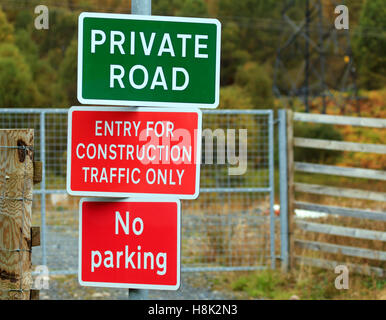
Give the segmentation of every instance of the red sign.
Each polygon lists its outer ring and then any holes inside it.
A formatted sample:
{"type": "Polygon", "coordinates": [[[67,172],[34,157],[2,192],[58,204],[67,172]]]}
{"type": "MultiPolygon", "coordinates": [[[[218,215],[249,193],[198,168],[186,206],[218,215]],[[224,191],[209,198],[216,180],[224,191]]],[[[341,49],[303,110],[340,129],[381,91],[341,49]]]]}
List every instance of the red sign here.
{"type": "Polygon", "coordinates": [[[200,109],[192,109],[181,111],[173,109],[136,108],[122,107],[73,107],[69,109],[68,120],[67,181],[67,192],[72,195],[81,196],[104,196],[117,197],[173,195],[181,199],[194,199],[198,197],[199,189],[201,146],[201,126],[202,118],[200,109]]]}
{"type": "Polygon", "coordinates": [[[164,200],[154,199],[150,201],[138,199],[124,199],[111,201],[106,199],[89,199],[85,198],[80,201],[79,234],[79,281],[81,285],[88,286],[147,289],[178,290],[180,283],[180,204],[179,200],[164,200]]]}

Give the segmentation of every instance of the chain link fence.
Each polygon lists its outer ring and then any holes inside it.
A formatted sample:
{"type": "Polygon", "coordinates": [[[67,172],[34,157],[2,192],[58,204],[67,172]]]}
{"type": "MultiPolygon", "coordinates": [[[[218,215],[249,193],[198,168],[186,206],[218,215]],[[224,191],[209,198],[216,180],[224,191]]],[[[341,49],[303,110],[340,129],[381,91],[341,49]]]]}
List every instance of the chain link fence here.
{"type": "MultiPolygon", "coordinates": [[[[249,270],[270,267],[275,267],[276,248],[274,211],[273,116],[273,110],[203,110],[203,138],[200,192],[198,199],[182,201],[181,259],[182,263],[182,271],[229,270],[249,270]],[[246,147],[246,168],[235,160],[246,147]],[[233,169],[238,169],[238,174],[231,174],[233,169]],[[225,145],[219,143],[224,138],[225,145]]],[[[71,197],[66,192],[67,109],[18,109],[1,109],[0,128],[33,128],[35,132],[35,160],[43,162],[43,181],[34,187],[32,225],[41,225],[41,246],[34,248],[32,258],[33,265],[47,265],[51,274],[73,274],[77,273],[78,257],[78,197],[71,197]]]]}

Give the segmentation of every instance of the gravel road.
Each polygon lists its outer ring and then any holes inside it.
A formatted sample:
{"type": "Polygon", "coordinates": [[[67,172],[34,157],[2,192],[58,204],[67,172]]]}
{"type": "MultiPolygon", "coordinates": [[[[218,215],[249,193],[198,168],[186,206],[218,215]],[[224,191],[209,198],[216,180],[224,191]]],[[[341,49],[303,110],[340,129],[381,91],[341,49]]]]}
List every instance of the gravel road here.
{"type": "MultiPolygon", "coordinates": [[[[44,289],[40,291],[40,300],[96,300],[101,299],[118,300],[128,300],[128,289],[103,288],[89,287],[83,287],[78,284],[77,276],[71,275],[67,275],[65,276],[54,276],[50,277],[49,285],[49,289],[44,289]]],[[[229,293],[222,292],[211,290],[210,285],[206,282],[205,277],[199,275],[200,279],[197,279],[197,274],[191,274],[183,273],[179,290],[175,291],[148,290],[148,299],[155,300],[211,300],[236,299],[233,295],[229,293]],[[201,285],[196,283],[201,281],[201,285]],[[195,279],[192,279],[193,275],[195,279]]]]}
{"type": "MultiPolygon", "coordinates": [[[[51,274],[49,278],[49,289],[42,289],[40,292],[40,299],[44,300],[49,299],[59,300],[106,299],[128,299],[128,289],[105,288],[89,287],[80,286],[77,279],[77,275],[71,274],[63,275],[55,274],[51,274]]],[[[172,300],[206,300],[235,299],[234,294],[227,292],[221,292],[213,290],[211,283],[212,276],[210,274],[186,272],[181,274],[181,287],[176,291],[148,290],[148,299],[161,300],[165,299],[172,300]]],[[[50,270],[77,270],[78,250],[78,240],[77,235],[67,229],[50,227],[48,225],[46,229],[47,257],[47,263],[50,270]]],[[[32,262],[34,266],[41,264],[42,258],[42,247],[33,247],[32,262]]]]}

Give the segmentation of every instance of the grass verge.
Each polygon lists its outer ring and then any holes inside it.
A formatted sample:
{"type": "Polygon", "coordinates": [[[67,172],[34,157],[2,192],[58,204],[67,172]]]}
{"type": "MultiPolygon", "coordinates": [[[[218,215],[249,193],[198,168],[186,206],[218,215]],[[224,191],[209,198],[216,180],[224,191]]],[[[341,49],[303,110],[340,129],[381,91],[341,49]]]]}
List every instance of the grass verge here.
{"type": "Polygon", "coordinates": [[[222,289],[232,290],[239,299],[262,299],[285,300],[290,299],[295,296],[302,300],[386,300],[386,279],[379,278],[354,274],[349,274],[349,289],[339,289],[335,288],[335,279],[340,274],[335,274],[333,270],[328,270],[311,268],[304,266],[299,267],[285,274],[278,270],[268,270],[249,272],[224,274],[217,278],[215,286],[222,289]]]}

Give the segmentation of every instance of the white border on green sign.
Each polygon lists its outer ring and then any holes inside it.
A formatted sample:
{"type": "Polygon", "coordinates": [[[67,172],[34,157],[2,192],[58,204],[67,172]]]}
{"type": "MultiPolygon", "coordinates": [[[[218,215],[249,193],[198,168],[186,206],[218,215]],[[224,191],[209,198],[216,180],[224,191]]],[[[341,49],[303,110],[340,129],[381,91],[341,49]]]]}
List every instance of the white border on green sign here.
{"type": "Polygon", "coordinates": [[[172,107],[187,108],[191,107],[208,108],[212,109],[217,108],[219,104],[220,86],[220,66],[221,44],[221,24],[219,20],[210,18],[189,18],[183,17],[161,16],[136,15],[124,14],[100,13],[82,12],[79,16],[78,23],[78,63],[77,86],[77,98],[80,103],[85,104],[108,105],[129,106],[162,107],[172,107]],[[194,23],[209,24],[215,24],[217,28],[216,51],[215,99],[213,104],[182,102],[148,101],[114,100],[104,99],[87,99],[82,97],[83,61],[83,20],[87,17],[96,18],[116,19],[139,20],[162,21],[194,23]]]}

